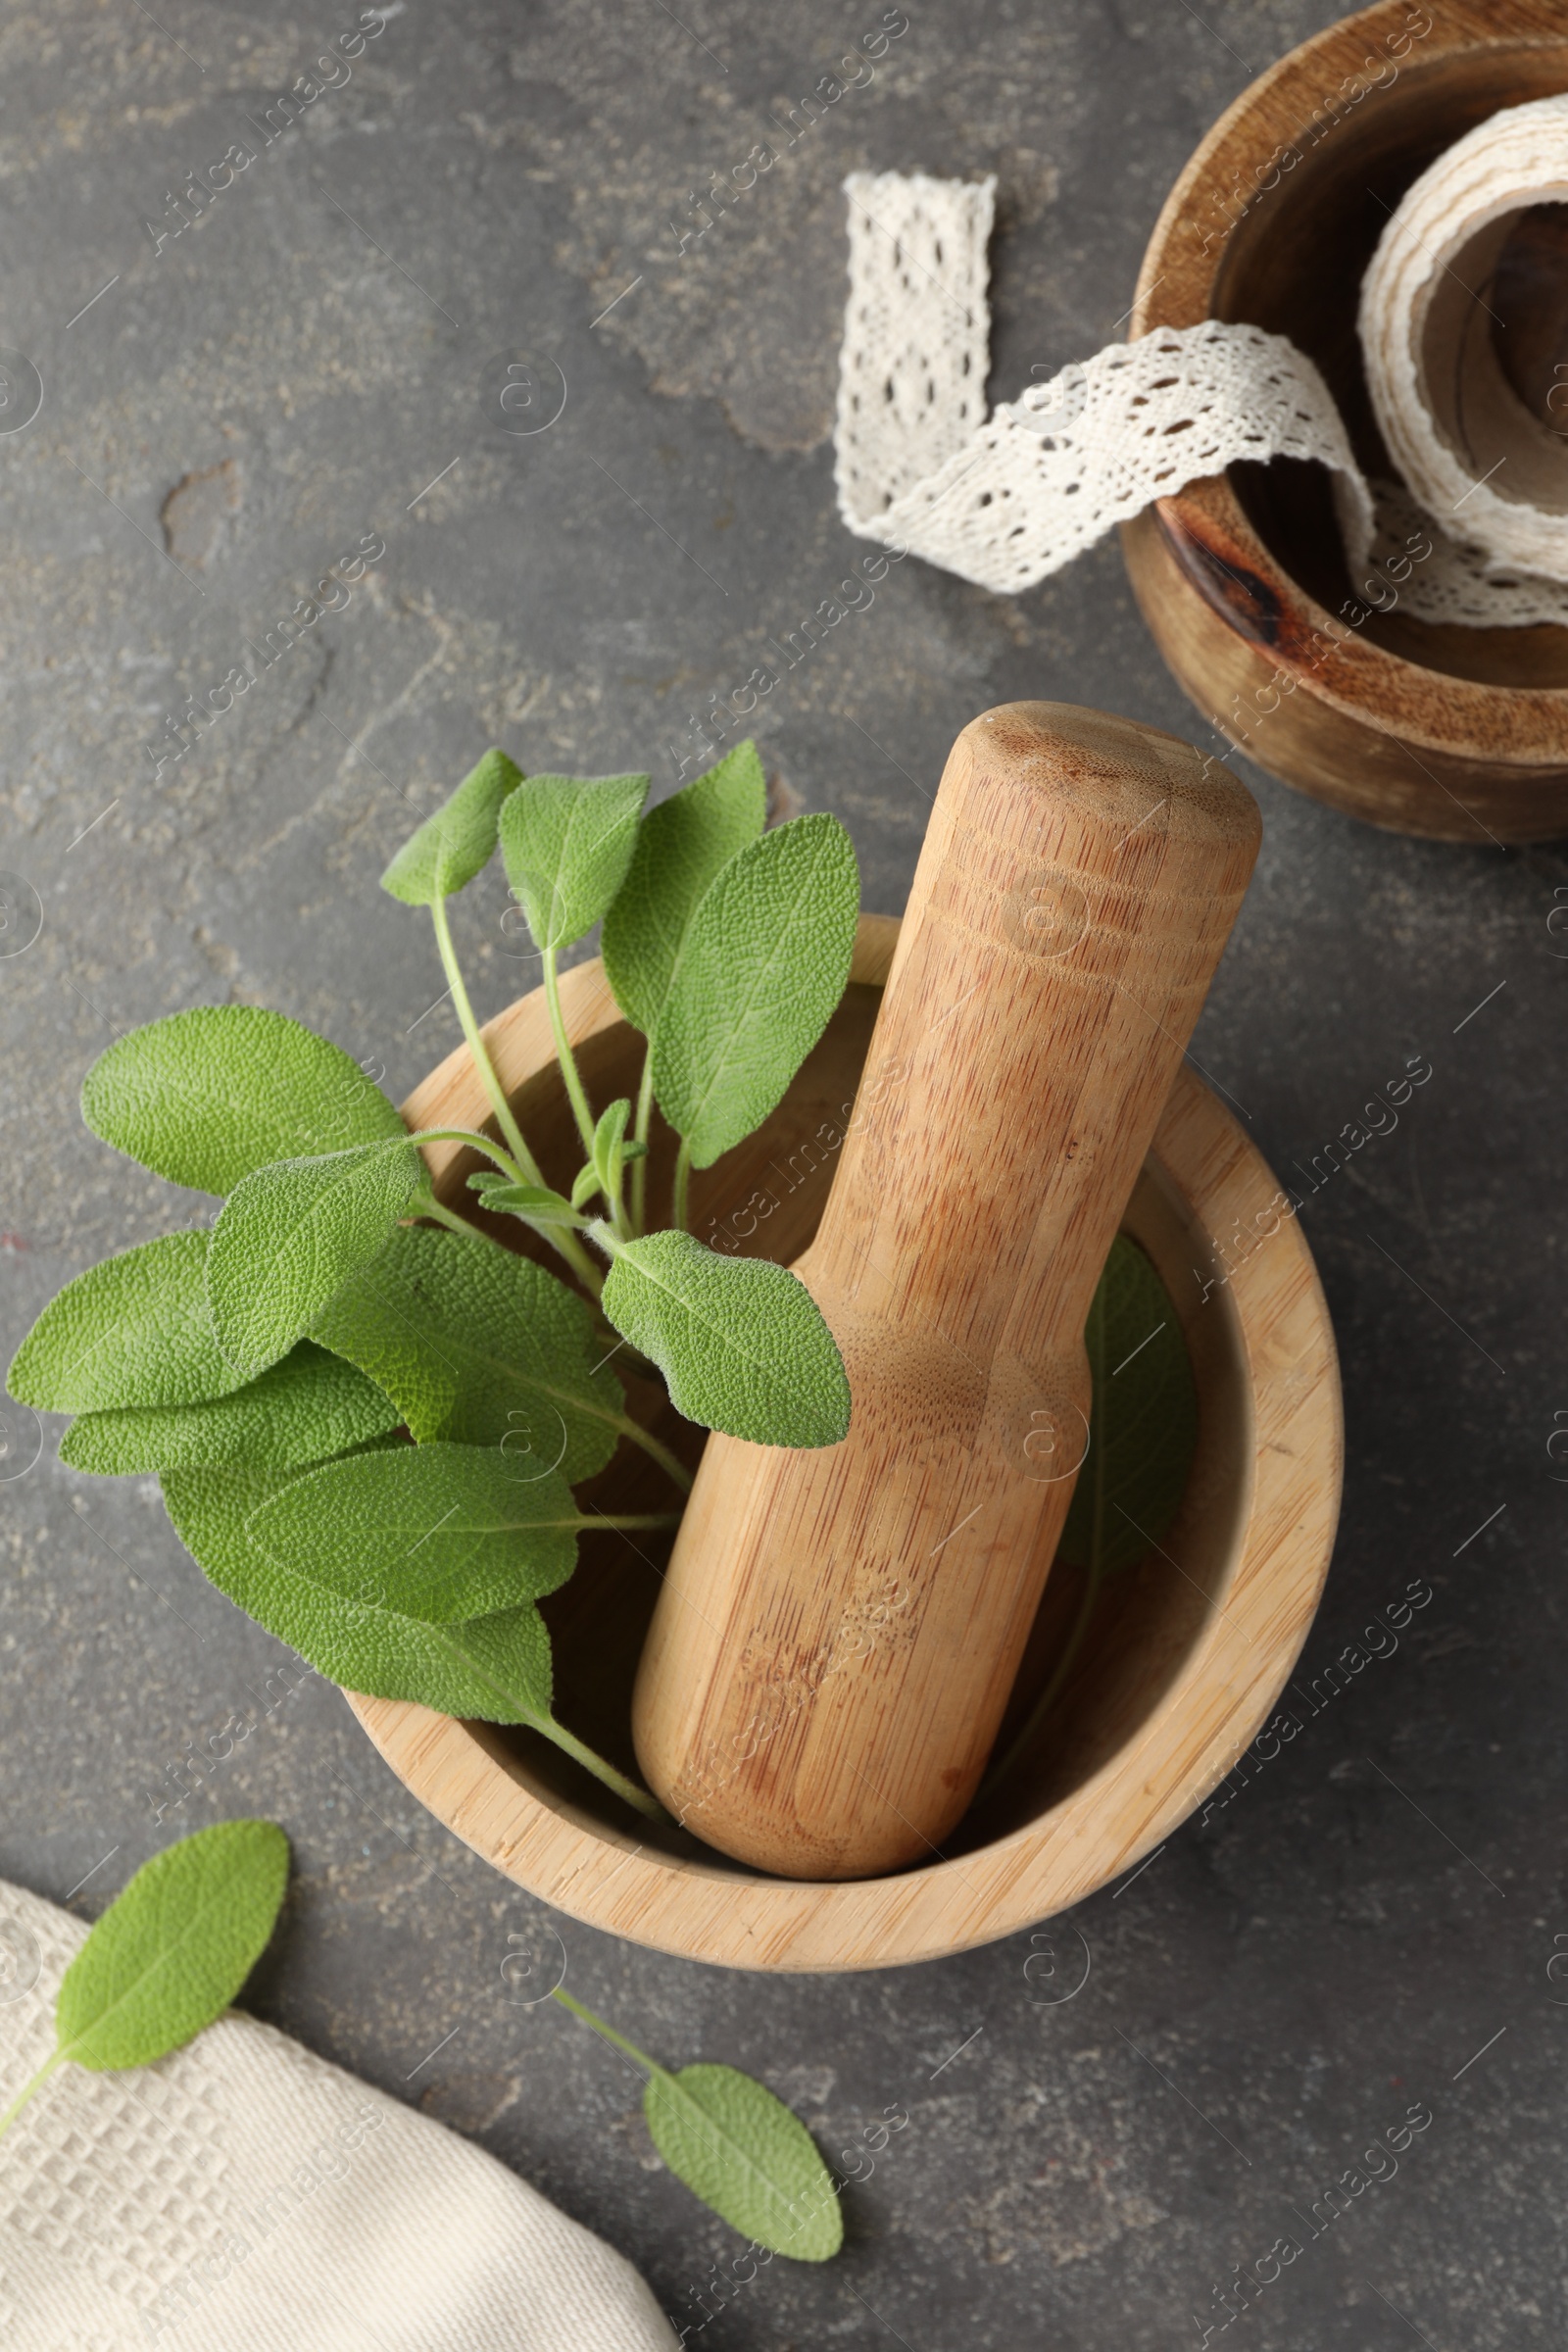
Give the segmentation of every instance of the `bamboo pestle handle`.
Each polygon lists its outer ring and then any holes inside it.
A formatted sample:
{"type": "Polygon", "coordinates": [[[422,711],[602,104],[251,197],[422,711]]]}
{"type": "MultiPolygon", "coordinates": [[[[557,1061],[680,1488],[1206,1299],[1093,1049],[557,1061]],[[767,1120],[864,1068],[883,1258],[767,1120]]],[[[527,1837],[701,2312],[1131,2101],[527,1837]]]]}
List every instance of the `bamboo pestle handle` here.
{"type": "Polygon", "coordinates": [[[643,1772],[668,1807],[710,1844],[759,1867],[800,1878],[868,1877],[931,1855],[969,1803],[996,1735],[1088,1442],[1089,1374],[1082,1334],[1095,1288],[1250,874],[1261,827],[1250,794],[1174,736],[1072,706],[1025,702],[987,712],[959,734],[942,779],[866,1061],[881,1082],[861,1089],[817,1237],[798,1264],[844,1352],[854,1403],[850,1435],[835,1447],[799,1451],[710,1436],[652,1624],[634,1694],[634,1737],[643,1772]]]}

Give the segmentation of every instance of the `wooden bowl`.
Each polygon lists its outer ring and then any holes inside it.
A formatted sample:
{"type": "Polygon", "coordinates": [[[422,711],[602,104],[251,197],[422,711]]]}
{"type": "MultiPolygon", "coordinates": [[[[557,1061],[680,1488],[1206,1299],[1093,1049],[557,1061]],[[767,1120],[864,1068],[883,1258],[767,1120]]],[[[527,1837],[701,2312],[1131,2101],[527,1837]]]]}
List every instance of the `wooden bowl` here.
{"type": "MultiPolygon", "coordinates": [[[[820,1883],[771,1878],[724,1858],[681,1831],[653,1829],[537,1735],[442,1717],[416,1705],[349,1694],[370,1738],[413,1794],[510,1879],[583,1922],[677,1955],[730,1966],[806,1971],[877,1967],[928,1958],[990,1941],[1078,1902],[1153,1846],[1217,1784],[1258,1731],[1290,1673],[1321,1594],[1336,1527],[1342,1473],[1341,1401],[1334,1335],[1299,1225],[1277,1217],[1275,1177],[1215,1097],[1183,1066],[1124,1223],[1156,1263],[1182,1316],[1200,1394],[1200,1442],[1188,1493],[1161,1551],[1117,1581],[1041,1737],[989,1813],[971,1812],[941,1860],[875,1881],[820,1883]]],[[[846,999],[778,1110],[759,1134],[692,1183],[692,1230],[787,1262],[808,1244],[821,1212],[900,926],[894,917],[862,916],[846,999]]],[[[618,1538],[591,1538],[572,1583],[543,1605],[556,1641],[558,1713],[576,1732],[629,1772],[631,1684],[658,1586],[660,1553],[618,1538]]],[[[579,1157],[540,993],[513,1004],[484,1032],[504,1084],[551,1181],[569,1181],[579,1157]]],[[[635,1094],[643,1043],[619,1016],[597,960],[573,969],[562,987],[569,1030],[594,1101],[635,1094]]],[[[482,1125],[487,1104],[461,1047],[404,1105],[412,1124],[482,1125]]],[[[1009,1717],[1021,1722],[1058,1653],[1076,1599],[1074,1572],[1054,1573],[1009,1717]]],[[[667,1483],[636,1447],[626,1446],[586,1493],[598,1507],[668,1508],[667,1483]]],[[[631,1408],[693,1462],[703,1441],[651,1385],[628,1382],[631,1408]]],[[[469,1152],[428,1147],[440,1199],[471,1208],[469,1152]]],[[[662,1215],[674,1158],[668,1129],[655,1136],[649,1202],[662,1215]]]]}
{"type": "MultiPolygon", "coordinates": [[[[1450,840],[1538,841],[1568,833],[1568,628],[1433,626],[1355,599],[1322,468],[1290,462],[1241,466],[1192,484],[1123,526],[1124,557],[1141,609],[1169,666],[1198,709],[1270,773],[1338,808],[1389,829],[1450,840]]],[[[1300,45],[1243,93],[1204,140],[1168,198],[1144,260],[1129,334],[1215,319],[1250,322],[1289,337],[1318,365],[1338,402],[1364,472],[1394,478],[1366,392],[1355,323],[1361,278],[1391,211],[1435,157],[1494,111],[1568,89],[1568,17],[1550,0],[1445,0],[1428,8],[1384,0],[1300,45]]],[[[1543,335],[1567,360],[1561,260],[1529,289],[1543,223],[1528,212],[1496,267],[1509,272],[1539,332],[1526,332],[1509,299],[1509,342],[1497,358],[1522,398],[1538,400],[1554,379],[1538,347],[1543,335]]]]}

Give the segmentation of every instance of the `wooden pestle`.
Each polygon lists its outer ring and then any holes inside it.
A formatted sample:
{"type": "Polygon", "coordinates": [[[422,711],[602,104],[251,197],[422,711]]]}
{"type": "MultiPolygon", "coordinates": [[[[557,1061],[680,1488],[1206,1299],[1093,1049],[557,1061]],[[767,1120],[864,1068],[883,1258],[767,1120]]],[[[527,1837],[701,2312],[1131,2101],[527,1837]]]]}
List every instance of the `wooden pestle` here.
{"type": "Polygon", "coordinates": [[[1093,1294],[1251,871],[1261,828],[1255,803],[1230,773],[1165,732],[1071,706],[1028,702],[996,709],[963,729],[946,765],[828,1202],[815,1240],[797,1264],[843,1350],[854,1401],[849,1436],[834,1447],[799,1451],[710,1436],[646,1643],[633,1703],[636,1749],[649,1783],[679,1820],[718,1849],[772,1872],[817,1880],[869,1876],[932,1855],[969,1804],[998,1730],[1087,1446],[1090,1380],[1082,1334],[1093,1294]]]}

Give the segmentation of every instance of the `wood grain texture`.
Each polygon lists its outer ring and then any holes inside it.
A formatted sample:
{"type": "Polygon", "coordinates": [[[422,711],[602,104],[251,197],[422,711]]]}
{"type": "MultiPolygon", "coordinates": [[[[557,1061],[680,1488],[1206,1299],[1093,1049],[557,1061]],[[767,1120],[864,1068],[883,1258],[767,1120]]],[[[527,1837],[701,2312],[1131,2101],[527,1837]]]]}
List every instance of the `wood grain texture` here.
{"type": "Polygon", "coordinates": [[[944,772],[869,1052],[874,1081],[856,1104],[820,1231],[797,1267],[840,1343],[854,1401],[849,1436],[837,1446],[799,1450],[711,1437],[677,1537],[638,1678],[632,1725],[644,1777],[676,1818],[719,1849],[757,1866],[805,1878],[864,1878],[932,1852],[969,1806],[1003,1716],[1088,1441],[1089,1372],[1082,1332],[1096,1284],[1250,876],[1261,828],[1250,794],[1174,736],[1069,706],[1028,702],[984,714],[961,731],[944,772]]]}
{"type": "MultiPolygon", "coordinates": [[[[370,1739],[415,1796],[511,1881],[587,1924],[673,1954],[727,1967],[828,1972],[910,1963],[984,1944],[1067,1909],[1141,1860],[1217,1785],[1263,1725],[1288,1679],[1320,1598],[1337,1525],[1344,1446],[1333,1332],[1303,1235],[1289,1218],[1203,1298],[1192,1269],[1217,1276],[1238,1227],[1252,1228],[1276,1196],[1274,1175],[1219,1100],[1182,1065],[1123,1226],[1149,1251],[1182,1313],[1200,1396],[1199,1458],[1164,1552],[1118,1581],[1123,1600],[1098,1623],[1002,1814],[966,1818],[937,1857],[895,1878],[811,1884],[749,1872],[679,1832],[651,1830],[535,1735],[442,1717],[415,1704],[349,1695],[370,1739]]],[[[833,1172],[834,1150],[808,1167],[806,1147],[853,1101],[899,927],[896,917],[863,916],[846,1004],[766,1129],[693,1184],[699,1230],[747,1225],[741,1248],[788,1260],[808,1243],[833,1172]]],[[[574,1730],[612,1753],[659,1576],[624,1547],[607,1566],[587,1557],[553,1614],[561,1710],[574,1730]]],[[[538,995],[507,1008],[484,1032],[508,1091],[551,1175],[566,1174],[575,1146],[538,995]]],[[[634,1092],[642,1043],[618,1016],[596,962],[567,974],[568,1025],[605,1094],[634,1092]]],[[[405,1103],[411,1123],[485,1124],[485,1100],[462,1047],[405,1103]]],[[[642,1492],[643,1456],[626,1446],[597,1484],[596,1505],[642,1492]]],[[[1046,1641],[1020,1676],[1020,1708],[1044,1686],[1059,1644],[1046,1641]]],[[[440,1196],[458,1201],[467,1161],[441,1146],[440,1196]]],[[[656,1175],[666,1184],[674,1149],[661,1137],[656,1175]]]]}
{"type": "MultiPolygon", "coordinates": [[[[1350,577],[1321,468],[1238,466],[1158,503],[1122,529],[1125,560],[1140,606],[1166,662],[1199,710],[1271,774],[1374,824],[1440,839],[1530,841],[1568,833],[1568,629],[1433,627],[1394,608],[1375,612],[1350,577]]],[[[1361,277],[1391,211],[1435,157],[1495,110],[1568,89],[1568,18],[1554,0],[1446,0],[1429,8],[1383,0],[1299,46],[1246,90],[1203,141],[1168,198],[1145,257],[1129,335],[1219,318],[1285,333],[1317,363],[1338,402],[1364,472],[1393,472],[1370,410],[1354,324],[1361,277]]],[[[1556,307],[1534,337],[1519,318],[1497,360],[1505,371],[1523,369],[1556,330],[1556,307]]]]}

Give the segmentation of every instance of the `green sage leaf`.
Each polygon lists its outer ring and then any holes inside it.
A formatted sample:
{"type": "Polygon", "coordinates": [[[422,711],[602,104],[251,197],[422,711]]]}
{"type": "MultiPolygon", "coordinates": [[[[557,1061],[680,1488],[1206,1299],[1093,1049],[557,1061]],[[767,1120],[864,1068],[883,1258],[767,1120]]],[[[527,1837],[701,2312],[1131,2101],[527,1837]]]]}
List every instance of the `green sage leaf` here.
{"type": "Polygon", "coordinates": [[[307,1341],[254,1381],[220,1398],[183,1406],[119,1408],[89,1412],[75,1420],[61,1443],[59,1459],[73,1469],[104,1477],[192,1466],[250,1463],[260,1469],[285,1470],[327,1458],[395,1429],[401,1417],[394,1403],[356,1367],[307,1341]]]}
{"type": "Polygon", "coordinates": [[[273,1562],[247,1537],[246,1522],[284,1483],[284,1476],[244,1469],[200,1469],[164,1472],[161,1483],[171,1521],[209,1581],[325,1678],[368,1695],[414,1701],[460,1718],[514,1724],[532,1723],[549,1712],[552,1681],[549,1634],[532,1603],[467,1623],[440,1628],[346,1599],[273,1562]]]}
{"type": "Polygon", "coordinates": [[[586,1302],[535,1263],[474,1240],[414,1226],[396,1230],[381,1254],[338,1295],[314,1324],[312,1337],[354,1363],[391,1396],[419,1445],[435,1442],[506,1448],[518,1468],[553,1468],[572,1486],[606,1466],[617,1443],[624,1398],[586,1302]]]}
{"type": "Polygon", "coordinates": [[[501,811],[500,836],[508,876],[538,949],[557,950],[574,943],[602,917],[622,884],[632,853],[649,776],[625,775],[595,779],[536,774],[512,795],[501,811]]]}
{"type": "Polygon", "coordinates": [[[677,1409],[697,1423],[761,1444],[800,1446],[834,1445],[848,1433],[851,1405],[849,1386],[837,1346],[811,1296],[797,1276],[770,1261],[721,1257],[685,1234],[666,1230],[618,1248],[604,1287],[603,1309],[619,1332],[662,1368],[677,1409]]]}
{"type": "Polygon", "coordinates": [[[818,811],[774,828],[729,860],[703,898],[692,917],[650,1046],[654,1091],[667,1118],[689,1147],[693,1165],[704,1168],[757,1128],[777,1104],[840,1001],[849,975],[858,906],[858,872],[850,836],[833,816],[818,811]]]}
{"type": "Polygon", "coordinates": [[[428,1623],[457,1623],[535,1600],[564,1585],[575,1567],[579,1514],[569,1489],[557,1474],[530,1471],[500,1448],[432,1445],[363,1452],[318,1467],[272,1495],[248,1521],[247,1533],[271,1560],[346,1598],[363,1601],[428,1623]]]}
{"type": "Polygon", "coordinates": [[[608,1205],[618,1199],[625,1164],[647,1155],[647,1143],[627,1138],[625,1131],[631,1115],[631,1101],[620,1098],[606,1108],[596,1124],[591,1159],[579,1170],[571,1191],[571,1206],[579,1211],[597,1195],[603,1195],[608,1205]]]}
{"type": "Polygon", "coordinates": [[[174,1183],[225,1197],[246,1175],[270,1162],[395,1137],[405,1131],[398,1111],[348,1054],[282,1014],[256,1006],[223,1005],[190,1009],[139,1028],[112,1045],[87,1071],[80,1100],[85,1122],[101,1139],[174,1183]]]}
{"type": "Polygon", "coordinates": [[[205,1269],[211,1236],[201,1229],[166,1236],[100,1262],[73,1280],[44,1308],[9,1366],[8,1385],[15,1399],[42,1411],[90,1412],[111,1408],[187,1406],[226,1395],[242,1386],[247,1377],[220,1350],[207,1296],[205,1269]]]}
{"type": "Polygon", "coordinates": [[[257,1819],[217,1823],[162,1851],[139,1869],[92,1929],[61,1981],[56,2003],[56,2032],[62,2055],[93,2072],[146,2066],[186,2043],[229,2008],[270,1938],[286,1888],[289,1842],[277,1825],[257,1819]]]}
{"type": "Polygon", "coordinates": [[[700,901],[724,865],[762,833],[766,805],[765,778],[755,743],[748,738],[710,769],[650,810],[641,823],[623,884],[605,916],[602,951],[607,977],[622,1013],[647,1036],[652,1034],[664,1004],[680,952],[700,901]]]}
{"type": "Polygon", "coordinates": [[[368,1144],[327,1155],[275,1163],[245,1178],[227,1200],[213,1231],[207,1265],[208,1292],[220,1346],[250,1376],[286,1352],[347,1281],[377,1255],[423,1177],[418,1149],[405,1138],[401,1144],[368,1144]]]}
{"type": "Polygon", "coordinates": [[[429,906],[463,889],[486,865],[497,844],[499,816],[504,803],[522,781],[522,772],[502,750],[490,749],[440,808],[421,823],[383,872],[379,883],[388,893],[409,906],[429,906]]]}
{"type": "Polygon", "coordinates": [[[619,1198],[623,1169],[627,1162],[647,1153],[647,1143],[627,1139],[626,1132],[632,1108],[629,1099],[619,1099],[607,1106],[596,1126],[593,1150],[594,1163],[599,1173],[601,1189],[608,1200],[619,1198]]]}
{"type": "Polygon", "coordinates": [[[1142,1561],[1165,1537],[1182,1499],[1198,1444],[1197,1390],[1178,1312],[1147,1254],[1125,1235],[1117,1235],[1095,1295],[1085,1332],[1093,1384],[1089,1451],[1078,1478],[1058,1546],[1057,1559],[1088,1570],[1096,1580],[1142,1561]]]}
{"type": "Polygon", "coordinates": [[[581,1229],[584,1222],[571,1201],[549,1188],[512,1182],[500,1171],[478,1172],[468,1178],[468,1186],[480,1196],[483,1207],[495,1212],[511,1212],[532,1222],[581,1229]]]}
{"type": "Polygon", "coordinates": [[[837,2253],[843,2242],[843,2214],[828,2169],[803,2122],[761,2083],[728,2065],[695,2064],[672,2075],[661,2069],[651,2076],[644,2093],[645,2113],[654,2142],[667,2166],[715,2213],[759,2245],[803,2261],[825,2261],[837,2253]]]}

